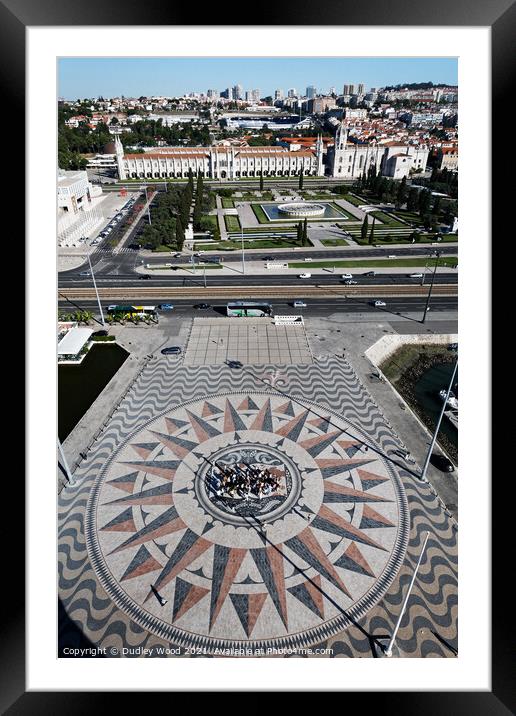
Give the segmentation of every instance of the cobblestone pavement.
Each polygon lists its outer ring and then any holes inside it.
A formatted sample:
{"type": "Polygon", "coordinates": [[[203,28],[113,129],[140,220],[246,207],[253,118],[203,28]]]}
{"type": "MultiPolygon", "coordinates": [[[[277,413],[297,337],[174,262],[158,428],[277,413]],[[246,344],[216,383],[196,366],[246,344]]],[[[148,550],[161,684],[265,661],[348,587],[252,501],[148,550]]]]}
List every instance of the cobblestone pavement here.
{"type": "MultiPolygon", "coordinates": [[[[171,648],[171,654],[216,656],[227,649],[250,648],[255,657],[274,647],[302,657],[310,654],[302,650],[325,646],[328,656],[368,657],[379,655],[377,638],[391,634],[427,529],[431,535],[398,637],[395,654],[408,657],[454,657],[457,649],[457,556],[456,527],[428,485],[420,483],[409,465],[394,454],[401,443],[347,360],[329,356],[307,365],[188,366],[156,356],[148,362],[89,455],[76,472],[76,487],[67,487],[59,496],[59,594],[67,616],[93,644],[111,649],[111,656],[123,655],[125,648],[171,648]],[[273,466],[281,487],[266,499],[231,500],[217,496],[211,486],[214,465],[219,464],[273,466]]],[[[61,646],[73,640],[72,631],[63,626],[60,636],[61,646]]]]}
{"type": "Polygon", "coordinates": [[[303,325],[275,326],[272,319],[262,318],[248,318],[243,322],[235,322],[233,318],[194,319],[184,358],[185,365],[205,365],[222,364],[228,361],[239,361],[245,364],[279,363],[284,364],[312,363],[312,356],[303,325]]]}

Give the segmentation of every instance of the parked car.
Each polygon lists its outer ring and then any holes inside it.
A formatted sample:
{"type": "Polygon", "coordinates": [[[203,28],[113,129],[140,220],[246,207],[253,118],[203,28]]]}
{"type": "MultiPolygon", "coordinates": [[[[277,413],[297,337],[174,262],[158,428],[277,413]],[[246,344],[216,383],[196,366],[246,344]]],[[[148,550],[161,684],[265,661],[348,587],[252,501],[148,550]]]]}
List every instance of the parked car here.
{"type": "Polygon", "coordinates": [[[167,310],[171,310],[175,307],[171,304],[165,303],[164,304],[160,304],[158,305],[158,309],[165,311],[167,310]]]}
{"type": "Polygon", "coordinates": [[[349,273],[344,273],[346,274],[342,274],[341,277],[343,279],[352,279],[353,277],[353,275],[349,273]]]}
{"type": "Polygon", "coordinates": [[[209,304],[205,303],[194,304],[193,308],[199,310],[205,310],[211,308],[211,307],[209,304]]]}
{"type": "Polygon", "coordinates": [[[377,307],[385,307],[386,305],[386,303],[384,301],[380,300],[375,300],[374,302],[374,306],[377,307]]]}
{"type": "Polygon", "coordinates": [[[442,455],[438,454],[433,454],[430,459],[430,463],[435,467],[443,472],[451,472],[455,469],[453,463],[449,459],[442,455]]]}
{"type": "Polygon", "coordinates": [[[162,349],[161,352],[162,354],[167,355],[171,354],[174,355],[181,354],[182,350],[181,347],[177,346],[172,346],[162,349]]]}
{"type": "Polygon", "coordinates": [[[310,278],[311,278],[311,273],[306,272],[301,274],[300,273],[299,278],[303,279],[310,278]]]}
{"type": "Polygon", "coordinates": [[[296,308],[302,308],[307,307],[307,305],[304,301],[300,300],[297,300],[293,302],[293,307],[296,308]]]}

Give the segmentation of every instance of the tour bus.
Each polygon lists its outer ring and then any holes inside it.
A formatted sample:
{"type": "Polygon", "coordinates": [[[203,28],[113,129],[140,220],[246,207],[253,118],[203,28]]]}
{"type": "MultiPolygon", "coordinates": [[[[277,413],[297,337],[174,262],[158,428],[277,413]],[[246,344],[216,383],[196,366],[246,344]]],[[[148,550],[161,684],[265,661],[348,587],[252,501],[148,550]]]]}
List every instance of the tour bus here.
{"type": "Polygon", "coordinates": [[[122,314],[126,317],[133,317],[134,315],[149,316],[153,318],[157,318],[156,306],[119,305],[113,304],[108,306],[108,313],[112,315],[117,314],[122,314]]]}
{"type": "Polygon", "coordinates": [[[227,304],[227,316],[244,317],[268,317],[272,315],[272,305],[268,303],[264,303],[255,301],[236,301],[227,304]]]}

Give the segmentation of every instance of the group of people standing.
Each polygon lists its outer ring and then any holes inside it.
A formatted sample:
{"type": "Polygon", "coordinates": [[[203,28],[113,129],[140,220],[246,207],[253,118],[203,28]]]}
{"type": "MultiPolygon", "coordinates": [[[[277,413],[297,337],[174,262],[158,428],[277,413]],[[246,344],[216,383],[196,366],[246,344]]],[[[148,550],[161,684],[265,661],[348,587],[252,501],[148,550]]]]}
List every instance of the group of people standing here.
{"type": "Polygon", "coordinates": [[[278,476],[274,475],[266,468],[261,469],[247,465],[238,464],[233,466],[222,465],[217,465],[217,472],[213,475],[219,479],[215,491],[218,497],[228,496],[234,499],[254,497],[261,498],[271,494],[280,488],[280,482],[278,476]]]}

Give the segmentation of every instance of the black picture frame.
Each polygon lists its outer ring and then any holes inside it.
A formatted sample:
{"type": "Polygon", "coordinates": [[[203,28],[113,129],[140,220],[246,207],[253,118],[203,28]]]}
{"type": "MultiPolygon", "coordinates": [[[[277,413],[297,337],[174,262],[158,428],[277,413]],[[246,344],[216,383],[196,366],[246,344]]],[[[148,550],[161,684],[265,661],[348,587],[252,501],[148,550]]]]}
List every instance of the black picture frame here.
{"type": "MultiPolygon", "coordinates": [[[[493,521],[492,580],[492,690],[488,692],[369,692],[359,696],[369,712],[375,707],[389,713],[429,716],[458,714],[504,716],[516,711],[514,687],[514,646],[509,627],[513,618],[507,581],[507,551],[503,525],[511,524],[511,500],[506,498],[511,488],[506,481],[493,481],[492,505],[496,506],[496,517],[493,521]]],[[[0,0],[0,75],[6,109],[19,121],[24,114],[25,60],[25,29],[29,26],[121,26],[198,25],[195,9],[154,0],[136,4],[119,0],[89,0],[85,3],[71,3],[67,0],[0,0]]],[[[360,3],[330,1],[324,4],[324,25],[359,26],[482,26],[492,28],[492,71],[493,127],[501,127],[506,116],[506,101],[513,93],[514,84],[513,53],[516,22],[516,6],[512,0],[498,0],[465,2],[445,0],[426,2],[422,0],[370,0],[360,3]]],[[[9,584],[15,587],[16,599],[11,592],[9,610],[4,611],[5,624],[0,646],[2,676],[0,692],[2,714],[88,713],[114,703],[113,694],[66,692],[25,692],[25,641],[24,566],[18,556],[23,553],[23,545],[19,543],[16,551],[5,551],[3,557],[8,563],[9,584]]],[[[266,9],[252,25],[291,25],[293,9],[296,26],[321,26],[320,7],[312,4],[290,6],[278,4],[266,9]]],[[[492,211],[494,217],[510,205],[510,182],[503,182],[504,157],[493,150],[493,177],[496,189],[492,194],[492,211]]],[[[227,2],[222,6],[214,4],[202,10],[203,26],[242,24],[242,13],[236,3],[227,2]]],[[[5,151],[12,152],[10,183],[18,188],[17,197],[20,202],[23,184],[24,150],[20,143],[8,142],[5,151]]],[[[133,706],[144,704],[138,693],[131,696],[133,706]]],[[[24,217],[24,207],[19,207],[18,217],[24,217]]],[[[23,504],[23,495],[18,494],[18,504],[23,504]]],[[[18,493],[24,489],[21,483],[16,486],[18,493]]],[[[498,327],[493,315],[493,332],[498,327]]]]}

